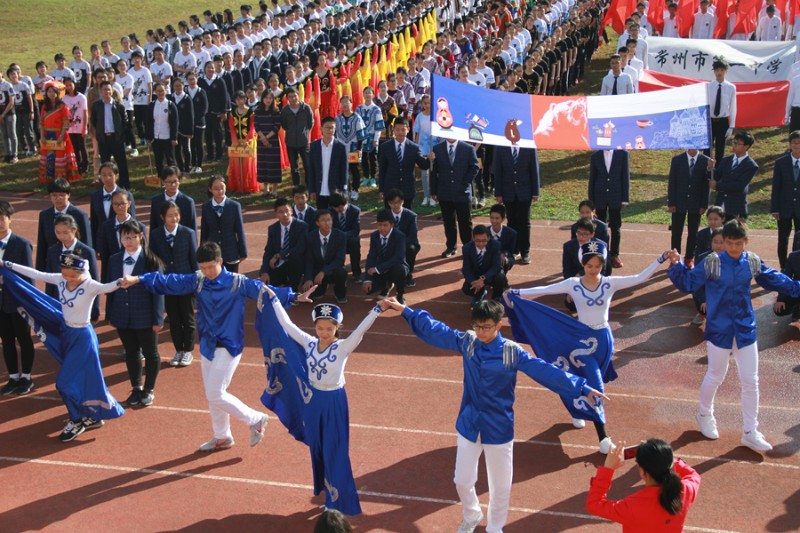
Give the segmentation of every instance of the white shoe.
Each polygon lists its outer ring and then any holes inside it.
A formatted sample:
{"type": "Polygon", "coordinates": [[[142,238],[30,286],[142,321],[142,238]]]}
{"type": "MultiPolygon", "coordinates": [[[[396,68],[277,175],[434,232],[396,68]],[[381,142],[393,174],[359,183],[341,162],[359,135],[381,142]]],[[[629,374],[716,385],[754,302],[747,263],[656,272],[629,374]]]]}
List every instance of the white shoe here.
{"type": "Polygon", "coordinates": [[[138,157],[139,155],[138,149],[135,148],[131,150],[128,155],[131,157],[138,157]]]}
{"type": "Polygon", "coordinates": [[[229,438],[221,439],[213,438],[209,441],[204,443],[199,447],[199,451],[204,452],[214,452],[223,450],[231,448],[234,444],[233,438],[229,438]]]}
{"type": "Polygon", "coordinates": [[[257,423],[250,426],[250,443],[251,447],[256,445],[260,443],[263,439],[265,434],[265,429],[267,425],[268,421],[268,416],[263,413],[261,419],[257,423]]]}
{"type": "Polygon", "coordinates": [[[170,366],[176,367],[177,365],[178,367],[181,362],[184,354],[184,352],[177,352],[170,362],[170,366]]]}
{"type": "Polygon", "coordinates": [[[457,532],[458,533],[472,533],[480,523],[484,517],[481,513],[481,515],[478,519],[470,521],[464,518],[457,532]]]}
{"type": "Polygon", "coordinates": [[[180,366],[183,367],[189,366],[192,363],[193,359],[193,354],[190,352],[184,352],[183,351],[181,360],[179,363],[180,366]]]}
{"type": "Polygon", "coordinates": [[[759,431],[755,430],[748,432],[744,432],[742,437],[741,444],[757,452],[762,453],[770,451],[774,448],[770,445],[759,431]]]}
{"type": "Polygon", "coordinates": [[[698,413],[696,419],[699,425],[700,431],[706,438],[713,440],[719,439],[719,436],[716,419],[713,415],[702,415],[698,413]]]}
{"type": "Polygon", "coordinates": [[[350,194],[350,199],[355,201],[359,199],[359,193],[356,191],[352,191],[350,194]]]}
{"type": "Polygon", "coordinates": [[[429,206],[430,200],[430,198],[426,196],[423,200],[421,204],[421,206],[425,206],[425,207],[429,206]]]}
{"type": "Polygon", "coordinates": [[[429,201],[429,207],[436,207],[438,205],[436,201],[431,198],[429,201]]]}
{"type": "Polygon", "coordinates": [[[610,437],[606,437],[600,442],[599,447],[599,453],[606,455],[611,452],[615,449],[615,447],[610,437]]]}
{"type": "Polygon", "coordinates": [[[585,428],[586,424],[585,420],[582,419],[572,418],[572,425],[576,428],[580,429],[585,428]]]}

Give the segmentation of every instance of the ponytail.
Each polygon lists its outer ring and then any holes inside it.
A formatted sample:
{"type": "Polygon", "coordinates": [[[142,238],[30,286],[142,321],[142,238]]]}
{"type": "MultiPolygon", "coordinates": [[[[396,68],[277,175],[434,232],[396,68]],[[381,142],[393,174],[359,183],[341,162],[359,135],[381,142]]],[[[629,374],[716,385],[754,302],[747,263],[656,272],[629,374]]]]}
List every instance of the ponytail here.
{"type": "Polygon", "coordinates": [[[659,498],[660,505],[671,515],[676,515],[681,512],[683,505],[681,497],[683,487],[681,479],[673,470],[673,454],[670,445],[661,439],[649,439],[638,446],[636,457],[637,464],[655,480],[661,487],[659,498]]]}

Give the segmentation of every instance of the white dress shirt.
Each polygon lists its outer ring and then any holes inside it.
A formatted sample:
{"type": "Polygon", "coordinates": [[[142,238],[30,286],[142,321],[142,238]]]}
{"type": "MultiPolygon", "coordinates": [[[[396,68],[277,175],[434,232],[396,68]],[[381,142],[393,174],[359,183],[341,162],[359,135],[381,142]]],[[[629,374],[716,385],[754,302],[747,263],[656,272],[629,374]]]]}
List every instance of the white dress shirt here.
{"type": "Polygon", "coordinates": [[[158,99],[154,101],[153,115],[154,123],[154,139],[163,140],[170,140],[169,113],[168,100],[159,101],[158,99]]]}
{"type": "Polygon", "coordinates": [[[130,254],[126,251],[123,256],[123,264],[122,262],[123,270],[123,276],[128,276],[132,275],[133,270],[141,252],[143,248],[139,247],[133,254],[130,254]],[[134,263],[129,265],[124,262],[129,257],[133,259],[134,263]]]}
{"type": "Polygon", "coordinates": [[[334,138],[327,146],[323,139],[320,144],[321,149],[322,169],[322,177],[319,192],[320,196],[330,196],[329,178],[332,150],[334,143],[334,138]]]}
{"type": "Polygon", "coordinates": [[[700,39],[712,39],[717,20],[715,15],[708,11],[705,13],[699,12],[694,14],[694,23],[691,32],[691,38],[700,39]]]}
{"type": "Polygon", "coordinates": [[[736,109],[736,87],[731,83],[724,80],[721,84],[716,81],[708,82],[709,111],[712,118],[724,117],[728,117],[730,122],[729,127],[735,129],[736,109]],[[718,116],[714,114],[717,90],[720,85],[722,89],[721,94],[721,103],[720,112],[718,116]]]}

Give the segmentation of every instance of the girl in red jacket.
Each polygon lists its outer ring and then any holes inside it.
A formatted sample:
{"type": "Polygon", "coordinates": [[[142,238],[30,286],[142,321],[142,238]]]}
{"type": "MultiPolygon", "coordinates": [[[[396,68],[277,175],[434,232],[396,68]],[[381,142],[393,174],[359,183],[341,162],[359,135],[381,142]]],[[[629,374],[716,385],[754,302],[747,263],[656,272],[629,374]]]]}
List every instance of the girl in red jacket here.
{"type": "Polygon", "coordinates": [[[700,475],[680,459],[673,461],[673,453],[669,444],[660,439],[651,439],[639,444],[635,457],[640,475],[646,487],[620,501],[607,500],[606,496],[611,484],[613,472],[624,463],[624,442],[620,442],[618,446],[606,456],[605,466],[599,466],[596,475],[591,481],[591,485],[587,500],[587,511],[598,516],[623,524],[623,533],[645,532],[650,533],[663,533],[681,532],[689,509],[696,497],[700,483],[700,475]]]}

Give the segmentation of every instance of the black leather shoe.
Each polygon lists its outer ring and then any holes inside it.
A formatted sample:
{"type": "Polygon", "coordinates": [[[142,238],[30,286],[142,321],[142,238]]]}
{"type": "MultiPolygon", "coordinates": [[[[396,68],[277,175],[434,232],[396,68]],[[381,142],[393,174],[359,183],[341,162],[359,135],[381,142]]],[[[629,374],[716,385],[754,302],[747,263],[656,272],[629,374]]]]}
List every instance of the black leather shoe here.
{"type": "Polygon", "coordinates": [[[456,250],[451,248],[448,248],[440,255],[444,258],[449,258],[455,255],[456,254],[456,250]]]}

